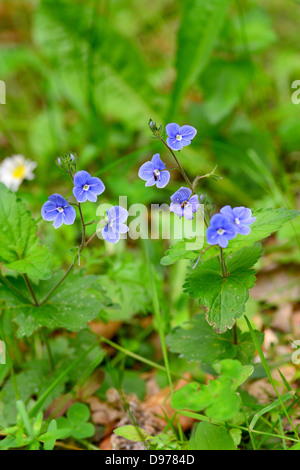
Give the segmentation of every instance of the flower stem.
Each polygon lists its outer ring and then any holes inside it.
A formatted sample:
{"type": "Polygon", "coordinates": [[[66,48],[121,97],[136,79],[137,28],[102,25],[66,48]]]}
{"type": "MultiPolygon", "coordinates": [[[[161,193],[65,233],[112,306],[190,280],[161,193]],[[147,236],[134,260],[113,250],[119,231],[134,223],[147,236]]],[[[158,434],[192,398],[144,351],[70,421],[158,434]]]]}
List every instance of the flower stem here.
{"type": "Polygon", "coordinates": [[[165,139],[161,138],[162,143],[166,146],[165,147],[169,150],[175,161],[180,170],[181,173],[186,182],[192,191],[193,193],[194,191],[194,189],[192,184],[190,180],[186,174],[182,166],[173,151],[164,140],[165,139]]]}
{"type": "Polygon", "coordinates": [[[234,345],[238,345],[238,333],[237,322],[236,320],[232,330],[233,334],[233,343],[234,345]]]}
{"type": "Polygon", "coordinates": [[[44,304],[53,293],[61,284],[63,282],[73,269],[83,250],[90,242],[93,239],[97,232],[95,232],[86,242],[85,240],[86,234],[84,218],[82,213],[81,204],[78,204],[78,209],[79,211],[82,228],[82,235],[81,244],[80,244],[76,258],[59,281],[53,287],[50,291],[42,300],[39,304],[40,305],[44,304]]]}
{"type": "Polygon", "coordinates": [[[225,261],[223,252],[223,248],[220,247],[220,264],[222,272],[223,277],[227,277],[227,273],[225,261]]]}
{"type": "Polygon", "coordinates": [[[27,287],[33,299],[35,305],[38,306],[38,301],[35,294],[34,290],[30,281],[27,275],[25,274],[23,274],[23,277],[27,287]]]}

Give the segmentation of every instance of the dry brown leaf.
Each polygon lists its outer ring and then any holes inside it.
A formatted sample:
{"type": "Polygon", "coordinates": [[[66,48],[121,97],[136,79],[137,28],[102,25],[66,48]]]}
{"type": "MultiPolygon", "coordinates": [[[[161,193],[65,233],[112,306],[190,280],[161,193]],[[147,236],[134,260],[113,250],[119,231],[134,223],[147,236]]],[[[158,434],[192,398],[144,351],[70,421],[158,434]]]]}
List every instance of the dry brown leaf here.
{"type": "Polygon", "coordinates": [[[106,338],[110,339],[114,337],[117,332],[120,328],[122,324],[121,322],[113,321],[107,322],[109,323],[104,323],[101,321],[94,321],[89,323],[89,325],[92,331],[97,334],[106,338]]]}

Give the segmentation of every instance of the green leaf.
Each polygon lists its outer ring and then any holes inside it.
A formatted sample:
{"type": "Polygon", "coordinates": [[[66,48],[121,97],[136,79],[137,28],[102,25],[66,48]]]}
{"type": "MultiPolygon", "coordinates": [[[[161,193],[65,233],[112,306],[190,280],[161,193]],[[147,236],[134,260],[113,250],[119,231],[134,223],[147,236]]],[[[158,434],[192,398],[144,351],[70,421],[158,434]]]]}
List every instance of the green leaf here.
{"type": "Polygon", "coordinates": [[[50,436],[54,435],[52,436],[54,437],[49,437],[49,439],[45,440],[44,445],[44,450],[53,450],[54,447],[56,442],[56,437],[55,439],[54,434],[57,430],[57,424],[55,420],[53,418],[50,423],[47,430],[47,434],[50,436]]]}
{"type": "MultiPolygon", "coordinates": [[[[177,353],[182,357],[189,361],[196,361],[202,363],[212,363],[217,361],[223,357],[239,359],[243,363],[247,363],[251,362],[255,352],[255,347],[249,333],[242,333],[238,329],[238,345],[234,345],[232,341],[232,334],[230,330],[221,335],[217,333],[213,329],[207,322],[204,314],[196,316],[194,320],[179,327],[175,328],[166,340],[172,352],[177,353]]],[[[260,342],[263,342],[263,336],[260,332],[260,342]]]]}
{"type": "MultiPolygon", "coordinates": [[[[18,333],[19,337],[24,336],[29,336],[37,329],[43,326],[50,329],[65,328],[70,331],[78,331],[86,326],[86,323],[96,318],[103,307],[104,306],[98,297],[100,297],[100,290],[96,290],[97,284],[99,277],[91,275],[83,276],[81,272],[69,275],[63,283],[59,286],[51,297],[43,304],[39,306],[25,305],[18,302],[20,306],[15,305],[15,320],[19,327],[18,333]]],[[[47,283],[41,283],[36,290],[37,297],[40,301],[57,282],[61,277],[61,272],[47,283]]]]}
{"type": "Polygon", "coordinates": [[[114,307],[103,310],[111,320],[128,320],[135,314],[148,312],[151,307],[151,299],[147,287],[148,283],[147,272],[142,261],[135,259],[133,262],[129,256],[126,260],[119,260],[111,266],[105,275],[99,277],[99,281],[106,290],[109,297],[114,300],[114,307]]]}
{"type": "MultiPolygon", "coordinates": [[[[176,410],[180,410],[184,409],[194,411],[206,410],[206,415],[211,418],[218,420],[226,421],[231,419],[239,412],[240,404],[239,398],[235,391],[237,387],[237,380],[240,384],[250,376],[248,367],[247,370],[248,374],[243,373],[243,367],[240,362],[236,360],[227,359],[222,361],[218,364],[220,376],[219,379],[211,380],[208,385],[200,385],[194,382],[188,384],[173,393],[171,400],[171,406],[176,410]]],[[[253,372],[253,366],[250,371],[253,372]]]]}
{"type": "Polygon", "coordinates": [[[218,256],[198,265],[196,269],[189,273],[183,286],[185,291],[193,298],[199,298],[199,303],[205,311],[208,323],[216,328],[222,333],[229,329],[234,325],[235,319],[240,317],[245,312],[245,304],[249,296],[249,289],[253,287],[255,282],[255,271],[251,268],[262,254],[262,249],[260,245],[256,245],[253,247],[247,247],[226,257],[227,277],[221,275],[218,256]]]}
{"type": "Polygon", "coordinates": [[[196,431],[194,435],[190,440],[188,450],[236,450],[236,446],[229,432],[225,428],[213,425],[213,424],[202,422],[198,424],[196,431]]]}
{"type": "Polygon", "coordinates": [[[72,430],[71,436],[76,439],[86,439],[93,436],[95,432],[95,428],[93,424],[91,423],[81,423],[77,428],[72,430]]]}
{"type": "Polygon", "coordinates": [[[219,35],[221,28],[225,18],[229,0],[210,0],[209,2],[204,0],[188,0],[185,4],[181,23],[178,34],[178,44],[176,62],[177,77],[174,88],[173,95],[170,102],[169,119],[174,115],[187,88],[194,81],[205,66],[212,52],[219,35]]]}
{"type": "Polygon", "coordinates": [[[180,240],[174,244],[169,247],[165,254],[165,256],[161,259],[160,263],[165,266],[173,264],[177,261],[181,259],[194,259],[199,255],[199,251],[202,247],[202,242],[199,246],[199,248],[193,247],[192,249],[188,249],[188,244],[192,245],[192,240],[180,240]]]}
{"type": "Polygon", "coordinates": [[[147,440],[151,439],[151,436],[143,429],[137,426],[127,425],[129,426],[126,426],[120,427],[114,430],[114,433],[129,440],[131,440],[135,442],[143,442],[147,440]]]}
{"type": "Polygon", "coordinates": [[[251,232],[248,236],[238,235],[235,239],[231,240],[225,252],[234,251],[243,247],[246,245],[250,245],[255,242],[263,240],[281,228],[281,226],[299,216],[300,211],[294,210],[289,210],[284,208],[276,209],[266,208],[268,209],[258,209],[253,211],[253,216],[256,216],[256,221],[251,226],[251,232]]]}
{"type": "Polygon", "coordinates": [[[10,269],[37,279],[48,279],[51,275],[50,265],[51,266],[49,249],[45,246],[40,245],[38,237],[36,236],[37,226],[30,213],[23,202],[19,200],[15,194],[7,189],[6,186],[0,183],[0,260],[8,270],[10,269]]]}
{"type": "Polygon", "coordinates": [[[90,417],[90,412],[88,406],[82,403],[75,403],[68,409],[67,413],[67,417],[72,426],[75,427],[83,423],[87,422],[90,417]]]}

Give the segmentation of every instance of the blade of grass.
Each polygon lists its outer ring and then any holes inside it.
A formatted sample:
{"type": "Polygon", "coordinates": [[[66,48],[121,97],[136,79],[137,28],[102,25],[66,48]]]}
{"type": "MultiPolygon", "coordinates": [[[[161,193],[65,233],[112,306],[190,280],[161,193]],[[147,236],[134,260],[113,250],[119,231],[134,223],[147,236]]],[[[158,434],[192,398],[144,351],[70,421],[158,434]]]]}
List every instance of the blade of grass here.
{"type": "Polygon", "coordinates": [[[259,418],[269,411],[271,411],[281,405],[281,402],[283,403],[288,400],[292,398],[295,393],[295,392],[292,391],[287,393],[281,397],[281,401],[279,399],[261,409],[259,412],[255,413],[255,414],[251,421],[250,426],[250,430],[252,431],[259,418]]]}
{"type": "Polygon", "coordinates": [[[286,416],[289,422],[297,440],[299,440],[299,437],[295,428],[292,422],[280,395],[274,381],[270,370],[262,350],[259,342],[254,331],[250,322],[246,315],[245,314],[245,319],[251,335],[254,344],[256,348],[263,366],[271,384],[277,396],[284,413],[286,416]]]}
{"type": "Polygon", "coordinates": [[[163,320],[162,321],[160,306],[154,279],[153,274],[153,267],[151,263],[150,263],[148,247],[146,244],[145,248],[146,256],[146,262],[148,270],[153,305],[154,313],[159,335],[162,349],[164,362],[169,383],[172,394],[173,392],[173,386],[169,364],[167,348],[165,340],[163,320]]]}

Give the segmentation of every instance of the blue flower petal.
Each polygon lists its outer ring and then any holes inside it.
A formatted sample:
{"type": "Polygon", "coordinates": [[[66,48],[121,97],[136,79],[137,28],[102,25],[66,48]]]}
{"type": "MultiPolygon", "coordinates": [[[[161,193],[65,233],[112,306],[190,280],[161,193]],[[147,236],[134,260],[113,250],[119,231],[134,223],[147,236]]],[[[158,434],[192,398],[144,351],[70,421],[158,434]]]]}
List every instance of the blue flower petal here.
{"type": "Polygon", "coordinates": [[[155,169],[154,164],[153,166],[152,162],[148,161],[149,162],[146,162],[141,166],[139,170],[138,175],[142,180],[147,181],[152,177],[153,177],[153,173],[155,169]]]}
{"type": "Polygon", "coordinates": [[[157,188],[164,188],[168,183],[170,179],[170,175],[169,171],[165,171],[167,170],[163,171],[162,171],[160,175],[160,179],[156,181],[156,184],[157,188]]]}
{"type": "Polygon", "coordinates": [[[60,227],[63,223],[63,215],[62,213],[58,213],[58,214],[53,223],[54,228],[56,229],[60,227]]]}
{"type": "Polygon", "coordinates": [[[180,126],[178,124],[174,123],[169,123],[166,127],[166,132],[169,138],[170,137],[176,138],[176,135],[180,133],[180,126]]]}
{"type": "Polygon", "coordinates": [[[44,220],[48,221],[52,221],[56,218],[57,214],[56,205],[52,202],[48,201],[42,206],[41,213],[41,214],[44,220]]]}
{"type": "Polygon", "coordinates": [[[91,190],[86,191],[87,197],[87,199],[91,202],[96,202],[97,200],[97,195],[94,191],[90,189],[91,190]]]}
{"type": "Polygon", "coordinates": [[[82,187],[87,184],[89,185],[91,182],[92,178],[90,174],[86,171],[84,170],[80,170],[82,171],[78,171],[74,176],[74,185],[76,186],[80,186],[82,187]]]}
{"type": "Polygon", "coordinates": [[[59,194],[55,193],[49,197],[49,201],[55,204],[57,208],[58,207],[64,207],[68,205],[68,202],[59,194]]]}
{"type": "Polygon", "coordinates": [[[75,207],[69,206],[64,209],[63,216],[63,223],[67,225],[70,225],[74,223],[76,216],[76,212],[74,208],[75,207]]]}
{"type": "Polygon", "coordinates": [[[154,169],[163,170],[167,167],[165,165],[160,158],[160,154],[156,154],[152,157],[151,161],[152,165],[153,165],[154,169]]]}
{"type": "Polygon", "coordinates": [[[180,150],[184,147],[183,146],[182,140],[180,141],[175,138],[171,137],[167,138],[167,145],[173,150],[179,151],[180,150]]]}
{"type": "Polygon", "coordinates": [[[73,189],[73,194],[75,197],[77,201],[77,202],[81,203],[86,202],[88,197],[87,192],[82,189],[82,187],[75,186],[73,189]]]}
{"type": "Polygon", "coordinates": [[[181,204],[186,201],[188,200],[192,193],[192,191],[190,188],[182,187],[172,195],[171,198],[172,203],[177,203],[181,204]]]}
{"type": "Polygon", "coordinates": [[[171,203],[170,206],[170,212],[172,212],[180,217],[180,218],[183,217],[183,210],[181,206],[181,204],[175,203],[171,203]]]}
{"type": "Polygon", "coordinates": [[[179,132],[183,139],[190,141],[196,136],[197,132],[197,131],[194,127],[187,125],[185,125],[180,128],[180,132],[179,132]]]}
{"type": "Polygon", "coordinates": [[[118,242],[120,238],[120,236],[118,232],[114,231],[112,227],[111,227],[107,224],[102,230],[102,235],[105,240],[110,243],[114,243],[114,244],[118,242]]]}
{"type": "Polygon", "coordinates": [[[96,177],[92,177],[90,183],[90,187],[93,192],[97,195],[98,195],[102,194],[105,190],[105,186],[103,182],[98,178],[96,177]]]}

